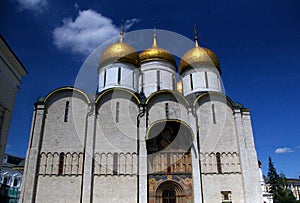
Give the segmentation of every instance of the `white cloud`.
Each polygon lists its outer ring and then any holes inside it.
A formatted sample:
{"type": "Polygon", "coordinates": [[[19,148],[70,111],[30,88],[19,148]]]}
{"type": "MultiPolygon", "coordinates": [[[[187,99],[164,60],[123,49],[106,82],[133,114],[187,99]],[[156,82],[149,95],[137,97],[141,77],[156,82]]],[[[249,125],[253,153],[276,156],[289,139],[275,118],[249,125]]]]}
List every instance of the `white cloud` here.
{"type": "MultiPolygon", "coordinates": [[[[105,41],[115,36],[117,36],[120,31],[118,27],[114,25],[111,19],[104,16],[100,13],[89,9],[90,10],[79,11],[79,13],[75,20],[68,18],[63,20],[63,25],[54,29],[53,36],[55,46],[61,49],[65,49],[70,50],[74,53],[78,53],[82,54],[86,56],[92,52],[95,48],[105,41]]],[[[125,29],[129,29],[133,24],[139,21],[138,19],[125,20],[125,29]]]]}
{"type": "Polygon", "coordinates": [[[21,10],[31,10],[39,12],[43,11],[46,8],[47,4],[47,0],[17,0],[17,1],[19,5],[21,10]]]}
{"type": "Polygon", "coordinates": [[[290,153],[294,152],[294,150],[290,148],[284,147],[282,148],[277,148],[275,151],[275,153],[279,154],[286,153],[290,153]]]}
{"type": "Polygon", "coordinates": [[[124,24],[124,29],[126,30],[133,26],[134,24],[140,22],[140,19],[134,18],[132,19],[126,20],[124,24]]]}

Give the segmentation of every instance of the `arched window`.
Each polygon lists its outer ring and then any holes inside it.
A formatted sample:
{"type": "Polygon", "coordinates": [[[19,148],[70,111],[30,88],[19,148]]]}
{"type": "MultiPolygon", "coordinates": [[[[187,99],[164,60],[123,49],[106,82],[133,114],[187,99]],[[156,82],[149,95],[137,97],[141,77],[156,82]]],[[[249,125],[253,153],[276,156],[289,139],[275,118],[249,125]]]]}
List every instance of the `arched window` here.
{"type": "Polygon", "coordinates": [[[68,118],[69,106],[69,101],[66,101],[65,108],[64,122],[68,122],[68,118]]]}
{"type": "Polygon", "coordinates": [[[18,186],[18,180],[15,176],[13,183],[13,185],[14,187],[18,186]]]}
{"type": "Polygon", "coordinates": [[[131,87],[135,88],[135,73],[133,71],[132,78],[132,84],[133,86],[131,87]]]}
{"type": "Polygon", "coordinates": [[[64,158],[64,153],[60,153],[59,158],[59,164],[58,171],[58,175],[62,175],[64,170],[64,160],[65,156],[64,158]]]}
{"type": "Polygon", "coordinates": [[[9,183],[9,177],[7,176],[5,176],[3,181],[3,185],[8,185],[9,183]]]}
{"type": "Polygon", "coordinates": [[[169,117],[169,107],[168,103],[165,103],[165,109],[166,119],[170,118],[169,117]]]}
{"type": "Polygon", "coordinates": [[[190,75],[190,82],[191,90],[193,90],[193,78],[191,73],[190,75]]]}
{"type": "Polygon", "coordinates": [[[144,73],[141,73],[141,92],[144,92],[144,73]]]}
{"type": "Polygon", "coordinates": [[[176,90],[176,81],[175,76],[176,75],[172,74],[172,86],[173,90],[176,90]]]}
{"type": "Polygon", "coordinates": [[[106,75],[107,73],[105,69],[104,73],[104,77],[103,86],[104,88],[106,84],[106,75]]]}
{"type": "Polygon", "coordinates": [[[120,103],[118,102],[116,102],[116,110],[115,119],[118,124],[119,121],[119,115],[120,107],[120,103]]]}
{"type": "Polygon", "coordinates": [[[118,173],[118,153],[114,153],[113,158],[113,175],[117,175],[118,173]]]}
{"type": "Polygon", "coordinates": [[[215,111],[215,107],[213,103],[211,107],[212,107],[212,113],[213,123],[216,124],[216,118],[215,111]]]}
{"type": "Polygon", "coordinates": [[[222,173],[221,160],[221,155],[218,151],[218,153],[216,153],[217,169],[218,173],[221,174],[222,173]]]}
{"type": "Polygon", "coordinates": [[[205,78],[206,88],[209,88],[208,80],[208,76],[206,70],[205,73],[205,78]]]}
{"type": "Polygon", "coordinates": [[[121,68],[119,66],[118,71],[118,84],[122,83],[121,82],[121,68]]]}
{"type": "Polygon", "coordinates": [[[157,70],[157,90],[160,90],[160,85],[161,81],[160,76],[160,72],[161,71],[157,70]]]}
{"type": "Polygon", "coordinates": [[[163,201],[161,202],[166,203],[176,203],[176,194],[174,190],[168,190],[170,189],[163,191],[162,196],[163,201]]]}

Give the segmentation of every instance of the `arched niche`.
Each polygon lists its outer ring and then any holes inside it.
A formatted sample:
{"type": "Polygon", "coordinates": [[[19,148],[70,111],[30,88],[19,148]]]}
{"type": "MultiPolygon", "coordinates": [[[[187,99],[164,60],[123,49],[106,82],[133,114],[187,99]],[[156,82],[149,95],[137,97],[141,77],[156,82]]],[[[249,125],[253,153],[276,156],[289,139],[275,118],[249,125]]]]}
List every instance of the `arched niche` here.
{"type": "Polygon", "coordinates": [[[150,154],[160,152],[188,152],[191,148],[194,137],[192,130],[189,125],[182,121],[178,120],[160,120],[151,124],[147,131],[146,138],[147,149],[147,153],[150,154]]]}

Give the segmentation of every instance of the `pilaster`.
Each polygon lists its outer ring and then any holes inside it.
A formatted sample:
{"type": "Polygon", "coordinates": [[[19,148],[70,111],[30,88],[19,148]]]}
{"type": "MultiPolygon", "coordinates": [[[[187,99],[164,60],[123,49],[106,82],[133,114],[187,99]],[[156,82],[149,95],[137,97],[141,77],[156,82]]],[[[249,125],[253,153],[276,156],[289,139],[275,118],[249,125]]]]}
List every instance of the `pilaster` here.
{"type": "Polygon", "coordinates": [[[91,111],[87,114],[86,121],[86,125],[84,145],[84,163],[83,167],[82,188],[81,202],[92,202],[93,182],[93,171],[94,147],[95,121],[96,116],[94,108],[93,109],[91,105],[91,111]]]}
{"type": "Polygon", "coordinates": [[[236,128],[238,137],[239,150],[241,167],[243,180],[243,187],[245,203],[260,202],[262,199],[260,187],[259,176],[258,162],[254,144],[252,129],[250,118],[249,110],[242,109],[238,108],[239,109],[235,109],[234,115],[236,124],[236,128]]]}
{"type": "Polygon", "coordinates": [[[192,167],[193,184],[194,198],[194,203],[202,203],[202,191],[201,180],[200,161],[200,155],[198,149],[197,129],[196,120],[190,108],[188,115],[188,118],[189,124],[193,132],[193,142],[191,147],[192,167]]]}
{"type": "Polygon", "coordinates": [[[29,144],[26,157],[27,157],[25,164],[22,187],[22,192],[20,198],[20,202],[28,203],[35,202],[36,193],[38,177],[39,163],[39,157],[43,136],[43,132],[46,112],[44,104],[35,104],[35,107],[32,122],[29,144]]]}
{"type": "Polygon", "coordinates": [[[138,158],[139,162],[138,171],[138,177],[139,183],[138,187],[139,189],[138,196],[139,194],[138,200],[139,198],[139,203],[147,203],[147,178],[147,158],[146,139],[146,116],[144,116],[139,118],[139,126],[138,130],[139,136],[139,149],[138,158]]]}
{"type": "Polygon", "coordinates": [[[245,144],[247,152],[249,168],[248,167],[249,173],[249,179],[246,180],[248,185],[246,186],[251,189],[247,191],[249,193],[247,197],[246,202],[260,202],[262,199],[262,194],[260,180],[260,171],[258,163],[258,160],[255,148],[253,133],[250,115],[249,109],[242,109],[242,116],[243,124],[245,139],[245,144]]]}

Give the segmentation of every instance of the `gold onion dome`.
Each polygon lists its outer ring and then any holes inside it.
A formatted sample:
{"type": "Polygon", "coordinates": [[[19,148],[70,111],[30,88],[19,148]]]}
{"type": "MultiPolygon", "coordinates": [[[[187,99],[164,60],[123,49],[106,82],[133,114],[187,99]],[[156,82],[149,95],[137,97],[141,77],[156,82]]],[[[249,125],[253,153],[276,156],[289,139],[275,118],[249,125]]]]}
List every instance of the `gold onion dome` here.
{"type": "Polygon", "coordinates": [[[110,64],[116,62],[124,62],[132,64],[139,68],[140,64],[139,56],[136,50],[131,46],[125,43],[123,43],[123,35],[121,31],[121,35],[120,40],[118,43],[113,44],[106,49],[105,50],[102,54],[99,60],[99,67],[102,67],[108,64],[110,64]]]}
{"type": "Polygon", "coordinates": [[[170,63],[176,67],[176,62],[172,54],[171,54],[166,50],[162,48],[158,47],[156,40],[156,35],[154,35],[153,43],[152,47],[141,52],[139,56],[141,63],[143,63],[151,61],[165,61],[170,63]]]}
{"type": "Polygon", "coordinates": [[[197,37],[195,37],[195,47],[186,52],[183,56],[180,62],[180,73],[181,73],[188,68],[195,67],[199,65],[213,65],[219,70],[220,74],[221,72],[219,61],[217,57],[212,51],[208,49],[203,47],[199,47],[197,39],[197,37]]]}

